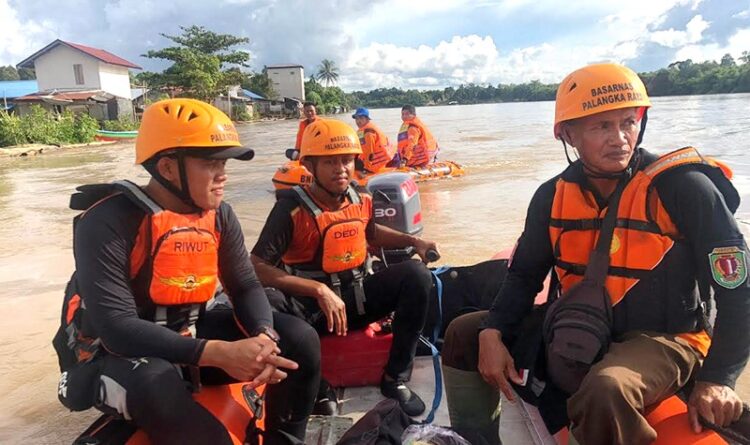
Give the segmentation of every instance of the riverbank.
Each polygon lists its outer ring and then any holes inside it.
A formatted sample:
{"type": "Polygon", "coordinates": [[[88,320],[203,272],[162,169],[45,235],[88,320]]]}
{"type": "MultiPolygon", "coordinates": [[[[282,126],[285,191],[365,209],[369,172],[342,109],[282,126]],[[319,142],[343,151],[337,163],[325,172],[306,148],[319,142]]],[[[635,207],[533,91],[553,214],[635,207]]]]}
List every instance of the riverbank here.
{"type": "Polygon", "coordinates": [[[37,144],[25,144],[0,148],[0,157],[16,157],[33,156],[45,153],[68,149],[88,147],[96,147],[106,145],[111,145],[121,143],[121,141],[93,141],[95,142],[76,144],[55,145],[37,144]]]}

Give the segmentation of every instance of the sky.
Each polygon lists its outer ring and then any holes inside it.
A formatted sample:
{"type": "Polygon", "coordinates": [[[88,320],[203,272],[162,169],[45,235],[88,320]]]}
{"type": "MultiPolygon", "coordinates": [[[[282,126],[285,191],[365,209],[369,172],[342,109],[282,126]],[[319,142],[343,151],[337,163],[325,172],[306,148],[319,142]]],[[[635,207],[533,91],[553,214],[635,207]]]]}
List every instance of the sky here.
{"type": "Polygon", "coordinates": [[[163,61],[141,57],[146,51],[171,45],[160,33],[179,34],[179,26],[201,25],[211,30],[250,38],[250,43],[237,48],[251,52],[251,68],[258,71],[265,65],[288,63],[304,65],[306,77],[315,72],[322,59],[332,59],[340,69],[339,86],[348,91],[388,87],[433,89],[470,83],[482,84],[519,83],[531,81],[558,82],[569,72],[588,63],[611,61],[623,63],[638,71],[651,71],[688,58],[695,62],[720,59],[726,52],[736,58],[750,49],[750,0],[481,0],[367,0],[363,1],[321,0],[0,0],[0,65],[15,65],[56,38],[108,50],[153,72],[167,68],[163,61]]]}

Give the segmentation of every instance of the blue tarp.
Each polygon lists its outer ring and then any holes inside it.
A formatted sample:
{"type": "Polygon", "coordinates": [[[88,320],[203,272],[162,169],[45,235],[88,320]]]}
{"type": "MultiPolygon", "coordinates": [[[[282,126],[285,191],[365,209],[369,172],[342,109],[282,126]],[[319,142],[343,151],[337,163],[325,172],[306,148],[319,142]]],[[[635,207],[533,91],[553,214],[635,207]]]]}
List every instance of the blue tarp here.
{"type": "Polygon", "coordinates": [[[267,100],[262,96],[257,94],[251,91],[246,89],[242,89],[243,95],[251,99],[260,100],[267,100]]]}
{"type": "Polygon", "coordinates": [[[20,80],[16,81],[0,81],[0,104],[3,98],[10,99],[27,95],[38,91],[38,85],[36,80],[20,80]]]}

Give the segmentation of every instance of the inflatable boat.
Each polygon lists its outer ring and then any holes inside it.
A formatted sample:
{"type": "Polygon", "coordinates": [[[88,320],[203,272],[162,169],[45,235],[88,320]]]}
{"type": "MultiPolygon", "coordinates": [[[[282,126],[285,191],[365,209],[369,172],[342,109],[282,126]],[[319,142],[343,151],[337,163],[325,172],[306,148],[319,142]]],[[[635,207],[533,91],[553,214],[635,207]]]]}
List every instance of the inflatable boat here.
{"type": "MultiPolygon", "coordinates": [[[[321,337],[321,367],[324,378],[333,386],[337,396],[337,416],[311,418],[305,443],[334,445],[346,429],[382,399],[378,385],[388,357],[393,337],[386,324],[375,323],[364,329],[351,331],[344,337],[326,335],[321,337]],[[332,432],[331,425],[338,425],[340,431],[332,432]]],[[[193,396],[220,420],[227,428],[235,444],[244,443],[246,426],[256,417],[262,417],[262,398],[245,384],[238,383],[223,386],[205,387],[193,396]]],[[[423,228],[414,216],[421,211],[418,193],[410,175],[400,173],[388,175],[378,175],[367,187],[375,197],[378,190],[393,189],[400,191],[387,200],[373,200],[373,209],[395,209],[374,213],[398,217],[376,217],[377,222],[403,232],[418,235],[423,228]]],[[[729,443],[714,431],[706,430],[700,434],[693,433],[689,424],[686,405],[677,395],[645,409],[646,418],[658,433],[657,445],[716,445],[729,443]]],[[[548,433],[536,407],[521,401],[515,403],[503,402],[499,435],[505,444],[563,445],[568,443],[567,429],[553,436],[548,433]]],[[[79,445],[96,443],[144,445],[149,443],[145,434],[126,422],[105,415],[101,417],[83,433],[75,443],[79,445]]],[[[437,408],[433,422],[438,425],[449,425],[447,402],[440,403],[441,386],[432,356],[416,356],[410,387],[428,403],[432,400],[437,408]]],[[[496,254],[492,269],[481,269],[477,266],[443,267],[432,272],[443,280],[435,288],[443,289],[460,282],[463,275],[479,275],[478,280],[485,282],[491,274],[495,278],[506,270],[512,251],[508,249],[496,254]]],[[[395,257],[410,258],[414,251],[403,254],[394,250],[390,258],[382,250],[379,257],[388,259],[388,263],[396,262],[395,257]]],[[[541,304],[546,301],[549,283],[545,283],[545,288],[536,296],[535,304],[541,304]]],[[[440,308],[441,319],[445,305],[436,302],[447,301],[435,294],[433,305],[440,308]]]]}
{"type": "MultiPolygon", "coordinates": [[[[359,171],[355,172],[355,179],[360,186],[366,186],[370,178],[387,173],[401,172],[409,174],[415,182],[421,182],[439,179],[463,176],[466,170],[458,163],[451,161],[440,161],[418,168],[410,168],[406,167],[396,168],[385,168],[376,173],[369,173],[359,171]]],[[[290,188],[296,185],[304,185],[312,183],[312,176],[307,169],[296,160],[290,160],[277,169],[272,179],[275,189],[285,189],[290,188]]]]}

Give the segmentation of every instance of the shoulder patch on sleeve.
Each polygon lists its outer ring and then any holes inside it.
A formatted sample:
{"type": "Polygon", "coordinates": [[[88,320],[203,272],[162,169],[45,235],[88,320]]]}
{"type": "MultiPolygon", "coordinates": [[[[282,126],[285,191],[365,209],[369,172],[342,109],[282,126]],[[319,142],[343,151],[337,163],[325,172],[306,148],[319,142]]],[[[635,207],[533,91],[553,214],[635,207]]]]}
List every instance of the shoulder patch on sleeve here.
{"type": "Polygon", "coordinates": [[[715,248],[708,254],[710,267],[714,281],[719,285],[728,289],[735,289],[745,282],[747,278],[747,266],[744,249],[738,246],[731,246],[727,247],[719,247],[715,248]]]}

